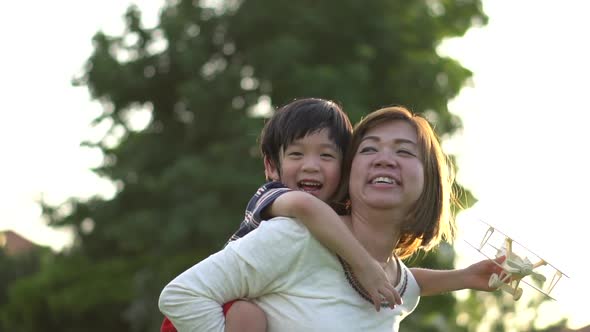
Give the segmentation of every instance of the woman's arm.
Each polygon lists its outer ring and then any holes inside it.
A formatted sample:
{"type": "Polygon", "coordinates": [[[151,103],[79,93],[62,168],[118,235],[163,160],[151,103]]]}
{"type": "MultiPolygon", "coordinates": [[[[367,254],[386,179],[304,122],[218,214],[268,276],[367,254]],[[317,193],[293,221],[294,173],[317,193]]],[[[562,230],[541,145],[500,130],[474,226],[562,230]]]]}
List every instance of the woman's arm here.
{"type": "Polygon", "coordinates": [[[493,261],[486,259],[471,265],[465,269],[445,270],[436,270],[417,268],[410,268],[420,288],[420,295],[425,296],[436,295],[448,292],[464,289],[469,289],[485,291],[492,291],[497,288],[490,288],[488,284],[489,279],[492,274],[501,272],[501,268],[497,265],[503,262],[506,257],[500,257],[493,261]]]}
{"type": "Polygon", "coordinates": [[[280,220],[284,217],[264,222],[258,229],[242,239],[232,242],[222,250],[200,262],[178,276],[165,287],[160,296],[159,305],[161,312],[171,320],[178,331],[223,331],[225,323],[221,305],[227,301],[245,297],[257,297],[273,291],[272,283],[287,275],[290,268],[298,257],[300,250],[310,236],[305,229],[292,220],[280,220]]]}

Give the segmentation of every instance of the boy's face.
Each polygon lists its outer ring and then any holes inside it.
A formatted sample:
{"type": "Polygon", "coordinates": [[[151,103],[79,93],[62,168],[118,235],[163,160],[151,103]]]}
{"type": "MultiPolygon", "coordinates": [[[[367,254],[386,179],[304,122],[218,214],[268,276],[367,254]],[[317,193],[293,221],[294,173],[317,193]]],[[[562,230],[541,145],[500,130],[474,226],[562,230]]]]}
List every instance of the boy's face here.
{"type": "Polygon", "coordinates": [[[276,167],[275,167],[265,160],[265,172],[271,179],[280,181],[291,189],[305,191],[317,197],[323,201],[327,201],[333,196],[337,189],[340,181],[342,156],[340,150],[336,145],[329,137],[329,132],[326,128],[306,136],[293,142],[282,149],[280,157],[280,177],[276,167]]]}

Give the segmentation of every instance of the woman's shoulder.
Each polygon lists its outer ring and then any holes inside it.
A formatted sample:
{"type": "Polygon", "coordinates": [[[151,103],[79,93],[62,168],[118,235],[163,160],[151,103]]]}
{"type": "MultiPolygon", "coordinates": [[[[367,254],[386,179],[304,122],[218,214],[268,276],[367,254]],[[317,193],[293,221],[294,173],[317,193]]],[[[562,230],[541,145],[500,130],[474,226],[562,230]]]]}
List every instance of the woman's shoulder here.
{"type": "Polygon", "coordinates": [[[262,221],[259,227],[261,229],[265,232],[281,234],[285,235],[293,233],[293,235],[298,234],[302,236],[309,234],[308,229],[298,220],[294,218],[282,216],[278,216],[267,220],[262,221]]]}
{"type": "Polygon", "coordinates": [[[296,219],[288,217],[276,217],[261,222],[260,226],[242,238],[231,242],[228,247],[241,251],[252,249],[257,251],[261,248],[271,248],[276,249],[281,248],[285,249],[290,248],[296,251],[296,247],[302,245],[306,239],[311,237],[310,233],[304,225],[296,219]]]}

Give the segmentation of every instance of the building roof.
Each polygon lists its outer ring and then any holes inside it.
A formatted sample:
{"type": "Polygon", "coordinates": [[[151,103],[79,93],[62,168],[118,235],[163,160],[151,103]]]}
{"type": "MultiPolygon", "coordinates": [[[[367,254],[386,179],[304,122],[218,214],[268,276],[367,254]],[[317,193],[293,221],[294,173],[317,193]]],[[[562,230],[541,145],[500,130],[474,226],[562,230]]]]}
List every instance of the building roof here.
{"type": "Polygon", "coordinates": [[[10,230],[6,230],[4,231],[0,231],[0,247],[5,251],[7,255],[12,256],[27,252],[33,250],[37,245],[31,241],[27,239],[15,232],[10,230]]]}

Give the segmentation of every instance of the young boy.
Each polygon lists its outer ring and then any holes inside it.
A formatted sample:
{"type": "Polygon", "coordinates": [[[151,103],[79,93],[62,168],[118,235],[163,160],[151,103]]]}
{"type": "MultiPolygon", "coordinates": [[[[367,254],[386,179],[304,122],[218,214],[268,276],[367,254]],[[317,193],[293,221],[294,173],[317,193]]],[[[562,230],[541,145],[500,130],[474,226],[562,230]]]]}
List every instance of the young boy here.
{"type": "MultiPolygon", "coordinates": [[[[350,264],[358,280],[371,296],[377,311],[383,298],[388,301],[392,307],[401,300],[382,268],[369,254],[341,221],[337,214],[328,204],[336,192],[340,181],[342,158],[348,146],[352,131],[352,126],[348,117],[335,102],[314,98],[308,98],[294,101],[280,108],[266,123],[260,138],[260,147],[264,158],[265,174],[268,180],[273,180],[259,188],[248,204],[244,220],[235,234],[228,241],[239,239],[258,227],[260,221],[277,216],[286,216],[298,218],[322,244],[341,257],[350,264]]],[[[266,318],[263,312],[253,303],[243,300],[236,300],[222,306],[226,317],[226,331],[266,331],[266,318]]],[[[169,320],[165,318],[161,331],[175,331],[169,320]]]]}

